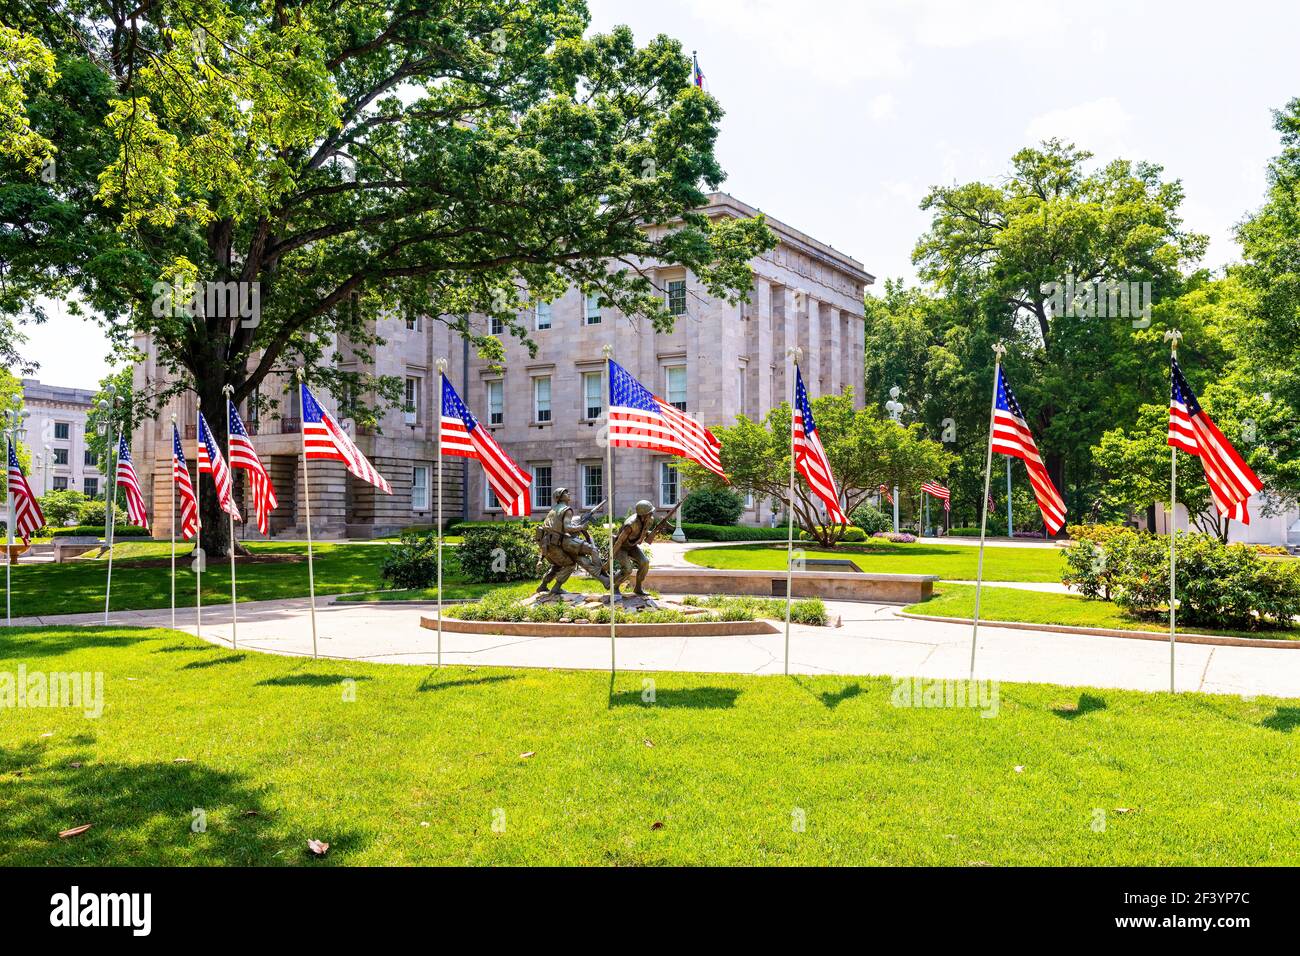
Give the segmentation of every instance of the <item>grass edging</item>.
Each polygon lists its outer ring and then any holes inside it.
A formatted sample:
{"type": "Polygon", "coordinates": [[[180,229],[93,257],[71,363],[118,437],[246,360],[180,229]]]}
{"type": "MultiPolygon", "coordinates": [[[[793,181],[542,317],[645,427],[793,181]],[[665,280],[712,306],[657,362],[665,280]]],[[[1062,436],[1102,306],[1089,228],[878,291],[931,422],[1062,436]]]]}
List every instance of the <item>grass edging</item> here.
{"type": "MultiPolygon", "coordinates": [[[[1091,635],[1143,640],[1168,641],[1168,632],[1125,629],[1097,628],[1081,626],[1023,622],[1012,622],[981,619],[980,626],[996,627],[1021,630],[1037,630],[1057,633],[1091,635]]],[[[1300,641],[1281,639],[1260,639],[1186,633],[1176,633],[1176,638],[1179,643],[1228,646],[1300,649],[1300,641]]],[[[923,621],[959,624],[974,624],[974,619],[915,614],[904,611],[895,611],[896,616],[923,621]]]]}
{"type": "MultiPolygon", "coordinates": [[[[480,621],[444,617],[441,623],[443,632],[489,635],[545,637],[607,637],[611,631],[608,623],[563,623],[516,621],[480,621]]],[[[617,625],[617,634],[622,637],[746,636],[779,633],[778,628],[768,620],[745,621],[684,622],[674,623],[621,623],[617,625]]],[[[434,616],[421,616],[421,627],[434,630],[438,629],[438,618],[434,616]]]]}

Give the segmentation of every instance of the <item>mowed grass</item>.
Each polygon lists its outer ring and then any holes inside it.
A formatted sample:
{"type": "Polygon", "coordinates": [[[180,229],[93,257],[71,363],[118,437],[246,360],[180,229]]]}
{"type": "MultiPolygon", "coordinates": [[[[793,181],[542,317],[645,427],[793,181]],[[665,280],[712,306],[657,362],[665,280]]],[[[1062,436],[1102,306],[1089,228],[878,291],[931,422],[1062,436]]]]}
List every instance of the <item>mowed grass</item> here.
{"type": "MultiPolygon", "coordinates": [[[[1087,599],[1077,595],[985,587],[981,597],[981,619],[1003,621],[1151,631],[1168,633],[1168,622],[1133,616],[1109,601],[1087,599]]],[[[943,584],[936,587],[932,599],[906,607],[905,611],[917,614],[968,619],[973,617],[975,588],[970,585],[943,584]]],[[[1184,626],[1181,622],[1177,624],[1178,633],[1194,633],[1269,639],[1300,640],[1300,627],[1251,631],[1184,626]]]]}
{"type": "MultiPolygon", "coordinates": [[[[979,548],[958,545],[902,544],[885,541],[874,541],[866,544],[845,544],[832,549],[822,549],[808,542],[796,542],[796,548],[808,559],[851,559],[863,572],[933,574],[947,580],[975,580],[979,548]]],[[[984,581],[1058,582],[1065,565],[1059,549],[985,546],[984,581]]],[[[784,570],[786,566],[786,549],[784,545],[747,545],[734,547],[701,548],[686,552],[685,558],[692,563],[709,568],[764,570],[784,570]]]]}
{"type": "MultiPolygon", "coordinates": [[[[12,570],[12,612],[15,617],[104,611],[107,559],[86,558],[63,564],[16,564],[12,570]]],[[[170,605],[170,565],[133,565],[132,561],[168,559],[170,555],[169,542],[124,542],[114,548],[111,610],[161,609],[170,605]]],[[[250,563],[237,565],[238,597],[241,602],[306,596],[309,592],[305,544],[260,543],[246,545],[254,555],[284,554],[297,559],[279,563],[250,563]]],[[[315,578],[317,594],[333,594],[374,589],[381,585],[380,568],[387,545],[354,543],[322,543],[315,545],[315,578]]],[[[227,559],[211,559],[202,575],[204,604],[230,601],[230,569],[227,559]]],[[[194,605],[195,575],[191,568],[190,546],[178,546],[176,591],[178,605],[194,605]]]]}
{"type": "Polygon", "coordinates": [[[0,718],[0,865],[681,864],[895,864],[1194,865],[1295,864],[1300,858],[1295,812],[1300,796],[1300,700],[1088,691],[1041,685],[1001,685],[996,717],[984,718],[977,710],[892,707],[890,679],[625,673],[612,682],[603,673],[378,665],[233,652],[166,630],[32,629],[0,634],[0,670],[103,672],[105,708],[98,720],[71,709],[11,709],[0,718]],[[324,859],[308,855],[309,838],[332,844],[324,859]],[[59,831],[88,824],[82,836],[59,839],[59,831]]]}

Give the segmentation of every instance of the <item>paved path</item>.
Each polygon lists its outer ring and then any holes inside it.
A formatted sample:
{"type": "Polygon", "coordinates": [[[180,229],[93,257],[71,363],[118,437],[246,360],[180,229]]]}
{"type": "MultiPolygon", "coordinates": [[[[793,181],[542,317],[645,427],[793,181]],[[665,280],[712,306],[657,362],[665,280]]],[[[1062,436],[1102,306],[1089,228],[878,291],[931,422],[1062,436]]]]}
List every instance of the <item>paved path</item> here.
{"type": "MultiPolygon", "coordinates": [[[[844,616],[842,628],[792,627],[790,671],[804,674],[889,675],[964,678],[969,672],[970,626],[900,619],[895,606],[827,601],[831,612],[844,616]]],[[[1169,648],[1163,642],[982,627],[976,676],[983,678],[1157,691],[1168,688],[1169,648]]],[[[432,613],[429,607],[392,604],[332,604],[332,597],[318,600],[318,643],[322,657],[428,665],[436,660],[436,632],[420,627],[420,615],[432,613]]],[[[621,670],[777,674],[782,672],[783,634],[747,637],[620,638],[616,649],[621,670]]],[[[1300,650],[1180,645],[1177,652],[1177,682],[1180,689],[1246,695],[1300,696],[1300,650]]],[[[486,636],[443,634],[443,663],[453,664],[588,669],[608,669],[610,648],[606,637],[559,638],[486,636]]],[[[291,655],[311,654],[310,622],[305,599],[245,603],[239,606],[239,649],[291,655]]],[[[229,605],[205,608],[203,638],[218,644],[230,643],[229,605]]],[[[133,626],[169,626],[170,611],[115,612],[112,623],[133,626]]],[[[15,620],[16,624],[100,624],[103,615],[89,614],[15,620]]],[[[178,616],[181,629],[194,634],[191,607],[178,616]]]]}

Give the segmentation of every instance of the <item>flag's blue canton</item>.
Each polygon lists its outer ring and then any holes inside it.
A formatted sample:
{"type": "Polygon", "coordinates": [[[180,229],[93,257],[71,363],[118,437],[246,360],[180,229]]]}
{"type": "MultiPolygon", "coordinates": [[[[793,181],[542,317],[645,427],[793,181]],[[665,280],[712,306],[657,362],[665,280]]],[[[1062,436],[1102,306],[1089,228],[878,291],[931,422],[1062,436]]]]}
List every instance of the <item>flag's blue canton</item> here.
{"type": "Polygon", "coordinates": [[[1200,414],[1202,410],[1195,395],[1186,380],[1176,359],[1171,357],[1172,374],[1171,379],[1171,402],[1176,403],[1182,403],[1186,408],[1190,417],[1200,414]]]}
{"type": "Polygon", "coordinates": [[[119,440],[118,459],[119,463],[124,462],[129,465],[133,463],[124,437],[120,435],[119,440]]]}
{"type": "Polygon", "coordinates": [[[472,432],[479,424],[445,376],[443,376],[442,416],[458,419],[463,423],[466,430],[472,432]]]}
{"type": "Polygon", "coordinates": [[[179,433],[175,425],[173,427],[174,455],[183,468],[187,465],[179,433]]]}
{"type": "Polygon", "coordinates": [[[8,465],[10,469],[21,468],[15,451],[15,446],[14,442],[8,442],[8,465]]]}
{"type": "Polygon", "coordinates": [[[806,434],[812,433],[816,428],[801,373],[796,366],[796,403],[802,416],[804,433],[806,434]]]}
{"type": "Polygon", "coordinates": [[[229,404],[229,431],[232,436],[247,437],[247,433],[241,420],[233,404],[229,404]]]}
{"type": "Polygon", "coordinates": [[[660,410],[654,399],[653,395],[620,365],[610,360],[611,380],[611,405],[615,407],[623,407],[636,408],[654,414],[660,414],[660,410]]]}
{"type": "Polygon", "coordinates": [[[301,389],[302,416],[304,422],[318,423],[323,421],[323,411],[306,385],[302,384],[301,389]]]}
{"type": "Polygon", "coordinates": [[[199,420],[199,428],[198,435],[199,441],[203,443],[206,448],[210,460],[215,461],[218,456],[214,440],[207,426],[204,418],[200,415],[199,420]]]}
{"type": "Polygon", "coordinates": [[[1023,421],[1025,417],[1010,387],[1007,383],[1003,370],[999,367],[997,389],[997,408],[1008,412],[1017,418],[1023,421]]]}

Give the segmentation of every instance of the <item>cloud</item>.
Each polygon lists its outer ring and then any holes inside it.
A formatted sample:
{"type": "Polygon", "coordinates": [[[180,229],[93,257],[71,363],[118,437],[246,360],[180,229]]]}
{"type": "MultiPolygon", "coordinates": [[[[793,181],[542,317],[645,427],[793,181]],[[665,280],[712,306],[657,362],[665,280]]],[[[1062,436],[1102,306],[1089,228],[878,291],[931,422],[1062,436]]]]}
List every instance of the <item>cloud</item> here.
{"type": "Polygon", "coordinates": [[[891,93],[880,93],[868,100],[867,109],[868,116],[874,121],[883,121],[895,118],[897,101],[891,93]]]}
{"type": "Polygon", "coordinates": [[[1134,117],[1113,97],[1105,97],[1071,107],[1048,111],[1032,119],[1026,127],[1025,135],[1035,142],[1055,137],[1091,151],[1103,162],[1131,152],[1127,140],[1133,129],[1134,117]]]}
{"type": "Polygon", "coordinates": [[[913,0],[903,12],[915,17],[912,33],[916,41],[922,45],[943,48],[968,48],[1000,40],[1033,36],[1042,37],[1063,34],[1066,28],[1066,14],[1057,0],[981,0],[977,4],[966,0],[913,0]]]}

